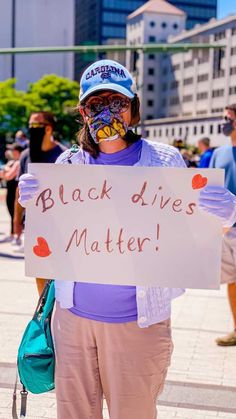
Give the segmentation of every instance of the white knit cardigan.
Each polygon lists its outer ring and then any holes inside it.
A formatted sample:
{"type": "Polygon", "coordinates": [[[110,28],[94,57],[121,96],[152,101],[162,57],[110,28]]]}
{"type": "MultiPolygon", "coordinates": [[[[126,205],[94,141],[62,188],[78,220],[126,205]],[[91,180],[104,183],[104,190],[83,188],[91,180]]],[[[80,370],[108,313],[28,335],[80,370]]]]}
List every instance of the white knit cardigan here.
{"type": "MultiPolygon", "coordinates": [[[[138,324],[140,328],[148,327],[149,325],[163,321],[169,318],[171,314],[171,300],[183,294],[184,290],[177,288],[168,288],[141,286],[136,286],[136,294],[138,317],[138,324]]],[[[186,167],[185,163],[181,155],[177,149],[171,146],[142,139],[142,147],[140,159],[135,165],[136,166],[178,167],[186,167]]],[[[61,308],[67,309],[73,307],[73,298],[74,282],[70,281],[55,281],[56,299],[60,304],[61,308]]],[[[71,150],[67,150],[59,156],[56,162],[58,164],[89,164],[89,154],[80,149],[75,153],[71,153],[71,150]]]]}

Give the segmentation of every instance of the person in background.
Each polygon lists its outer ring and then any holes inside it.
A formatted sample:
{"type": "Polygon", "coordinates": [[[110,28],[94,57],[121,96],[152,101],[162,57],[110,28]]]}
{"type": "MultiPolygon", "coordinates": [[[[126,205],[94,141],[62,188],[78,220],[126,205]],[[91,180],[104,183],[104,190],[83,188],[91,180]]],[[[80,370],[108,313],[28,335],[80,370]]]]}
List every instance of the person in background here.
{"type": "Polygon", "coordinates": [[[12,242],[12,244],[20,245],[21,241],[20,234],[14,237],[14,206],[17,186],[18,184],[17,177],[18,179],[20,164],[20,156],[23,150],[22,146],[16,143],[8,146],[7,155],[9,156],[9,160],[0,172],[0,178],[6,182],[6,187],[7,191],[6,196],[6,203],[8,211],[10,215],[11,221],[10,235],[1,240],[0,243],[12,242]]]}
{"type": "MultiPolygon", "coordinates": [[[[31,114],[29,121],[29,148],[23,151],[20,161],[19,177],[20,176],[28,172],[28,163],[54,163],[61,153],[65,151],[66,147],[57,142],[53,135],[53,131],[56,123],[54,116],[51,112],[39,111],[31,114]]],[[[19,195],[18,187],[16,193],[15,205],[14,228],[15,234],[19,236],[23,230],[23,223],[24,209],[18,201],[19,195]]],[[[41,278],[36,278],[36,281],[39,294],[41,294],[45,284],[45,280],[41,278]]]]}
{"type": "Polygon", "coordinates": [[[198,145],[197,145],[200,152],[200,160],[197,166],[197,167],[202,168],[208,168],[210,163],[211,158],[213,153],[213,151],[210,146],[210,139],[207,137],[203,137],[198,141],[198,145]]]}
{"type": "MultiPolygon", "coordinates": [[[[227,283],[228,295],[228,299],[233,319],[234,330],[226,335],[216,339],[216,343],[221,346],[231,346],[236,345],[236,222],[228,231],[224,233],[222,250],[221,277],[221,283],[227,283]]],[[[229,137],[231,141],[231,144],[219,147],[214,152],[211,159],[209,167],[212,168],[220,168],[225,169],[225,187],[229,189],[234,194],[236,194],[236,104],[231,104],[233,105],[226,106],[224,110],[224,122],[222,126],[222,131],[224,135],[229,137]]]]}
{"type": "MultiPolygon", "coordinates": [[[[108,285],[96,284],[96,276],[93,283],[62,281],[55,280],[56,302],[52,325],[56,356],[55,383],[58,419],[102,419],[103,394],[106,399],[111,419],[157,419],[156,402],[163,388],[173,349],[170,320],[172,299],[181,295],[185,291],[176,288],[144,287],[108,285]]],[[[80,81],[80,101],[77,107],[83,118],[83,127],[79,134],[80,148],[76,151],[68,150],[58,158],[57,164],[79,164],[131,166],[186,167],[182,157],[178,150],[171,146],[147,140],[136,134],[133,130],[140,120],[139,100],[135,90],[134,81],[127,69],[117,62],[110,60],[98,60],[85,70],[80,81]]],[[[230,225],[236,220],[235,197],[223,187],[209,186],[200,191],[199,205],[201,209],[220,217],[223,224],[230,225]],[[222,197],[228,199],[222,206],[222,197]]],[[[19,178],[20,201],[25,207],[30,199],[34,197],[39,187],[37,178],[30,173],[19,178]]],[[[136,221],[145,224],[145,218],[136,221]]],[[[99,214],[94,214],[97,218],[99,223],[99,214]]]]}
{"type": "Polygon", "coordinates": [[[29,147],[29,140],[26,135],[22,130],[18,130],[15,135],[15,142],[23,147],[24,149],[29,147]]]}

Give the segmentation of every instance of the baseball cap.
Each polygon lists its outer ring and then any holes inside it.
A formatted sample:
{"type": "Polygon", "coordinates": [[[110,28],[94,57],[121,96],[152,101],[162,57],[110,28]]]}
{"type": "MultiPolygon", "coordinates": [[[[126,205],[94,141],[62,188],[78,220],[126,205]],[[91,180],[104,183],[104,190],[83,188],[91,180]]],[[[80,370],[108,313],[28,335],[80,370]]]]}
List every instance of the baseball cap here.
{"type": "Polygon", "coordinates": [[[112,60],[100,60],[95,62],[86,69],[83,74],[80,81],[80,93],[79,98],[80,102],[81,102],[92,93],[102,90],[111,90],[122,94],[132,99],[134,96],[136,91],[135,87],[135,83],[130,73],[124,66],[117,62],[112,60]]]}

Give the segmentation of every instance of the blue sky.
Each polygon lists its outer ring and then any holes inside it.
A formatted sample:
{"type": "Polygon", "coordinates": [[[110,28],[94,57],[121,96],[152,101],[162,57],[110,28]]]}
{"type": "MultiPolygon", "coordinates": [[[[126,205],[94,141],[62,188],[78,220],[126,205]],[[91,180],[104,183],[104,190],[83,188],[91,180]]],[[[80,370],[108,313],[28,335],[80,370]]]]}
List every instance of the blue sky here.
{"type": "Polygon", "coordinates": [[[219,19],[224,17],[228,15],[229,14],[236,14],[236,0],[218,0],[218,16],[217,16],[219,19]]]}

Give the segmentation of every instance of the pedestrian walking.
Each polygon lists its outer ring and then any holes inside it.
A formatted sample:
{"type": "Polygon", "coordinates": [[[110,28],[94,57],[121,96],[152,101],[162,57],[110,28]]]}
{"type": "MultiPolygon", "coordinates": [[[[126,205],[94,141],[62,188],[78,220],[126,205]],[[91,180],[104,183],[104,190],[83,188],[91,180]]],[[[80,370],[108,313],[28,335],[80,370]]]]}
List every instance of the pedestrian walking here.
{"type": "MultiPolygon", "coordinates": [[[[56,305],[52,323],[56,356],[55,385],[57,401],[57,419],[101,419],[103,395],[106,399],[111,419],[153,419],[157,418],[156,403],[163,388],[173,349],[170,320],[171,312],[171,300],[181,295],[185,291],[171,288],[122,286],[96,284],[96,277],[93,284],[87,283],[55,280],[56,296],[56,305]]],[[[136,134],[133,130],[140,120],[139,101],[131,74],[119,63],[109,60],[99,60],[86,69],[81,78],[78,110],[82,116],[84,125],[79,134],[80,147],[77,152],[66,151],[57,160],[57,164],[84,164],[174,167],[186,167],[182,157],[176,148],[160,143],[147,141],[136,134]]],[[[208,187],[202,191],[200,201],[201,208],[221,217],[223,224],[232,224],[236,218],[235,197],[223,187],[208,187]],[[225,195],[228,200],[226,207],[221,204],[225,195]]],[[[21,176],[19,186],[21,204],[25,206],[38,190],[38,181],[32,174],[21,176]]]]}
{"type": "Polygon", "coordinates": [[[0,243],[5,243],[9,242],[17,244],[21,243],[20,235],[14,236],[14,210],[16,191],[18,183],[18,179],[20,164],[20,156],[23,150],[22,146],[16,143],[8,146],[8,154],[10,151],[10,156],[9,160],[4,167],[0,170],[0,179],[6,181],[6,203],[9,214],[11,219],[10,226],[10,234],[0,240],[0,243]]]}

